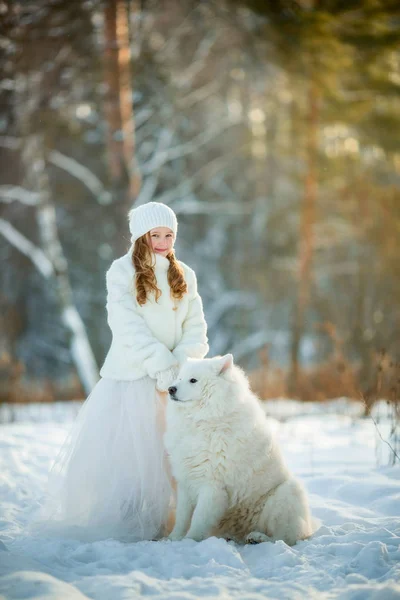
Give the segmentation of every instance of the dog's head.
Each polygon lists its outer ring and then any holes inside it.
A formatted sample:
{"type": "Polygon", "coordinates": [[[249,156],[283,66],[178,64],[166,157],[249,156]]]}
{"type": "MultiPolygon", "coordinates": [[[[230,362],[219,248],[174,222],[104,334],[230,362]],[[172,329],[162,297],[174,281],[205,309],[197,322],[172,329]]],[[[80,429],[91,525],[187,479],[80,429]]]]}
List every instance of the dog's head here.
{"type": "Polygon", "coordinates": [[[177,379],[169,389],[169,399],[182,405],[195,406],[199,408],[212,407],[214,412],[223,410],[223,405],[228,404],[232,396],[231,386],[241,375],[241,370],[233,364],[233,356],[230,354],[204,359],[189,359],[182,365],[177,379]]]}

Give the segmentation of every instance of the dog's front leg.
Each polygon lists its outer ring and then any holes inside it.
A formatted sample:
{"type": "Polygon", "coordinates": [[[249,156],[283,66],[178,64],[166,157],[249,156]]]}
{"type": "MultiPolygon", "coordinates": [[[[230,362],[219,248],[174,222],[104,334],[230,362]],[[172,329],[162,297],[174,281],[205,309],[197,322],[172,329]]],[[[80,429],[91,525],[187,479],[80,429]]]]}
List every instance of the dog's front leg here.
{"type": "Polygon", "coordinates": [[[194,506],[190,499],[188,491],[184,485],[178,484],[177,495],[176,522],[173,529],[168,538],[173,541],[181,540],[184,536],[188,529],[194,506]]]}
{"type": "Polygon", "coordinates": [[[193,515],[191,525],[186,537],[199,541],[204,539],[209,536],[212,529],[217,526],[227,509],[228,505],[228,497],[226,491],[221,488],[205,487],[200,489],[197,503],[193,515]]]}

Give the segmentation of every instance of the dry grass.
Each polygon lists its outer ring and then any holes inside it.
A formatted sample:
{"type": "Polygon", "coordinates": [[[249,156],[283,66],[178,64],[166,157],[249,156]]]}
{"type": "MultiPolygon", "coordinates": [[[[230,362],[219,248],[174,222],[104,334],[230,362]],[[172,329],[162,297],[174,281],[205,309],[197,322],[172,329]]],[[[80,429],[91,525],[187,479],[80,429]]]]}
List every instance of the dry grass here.
{"type": "Polygon", "coordinates": [[[371,376],[371,382],[367,390],[363,389],[362,372],[361,365],[353,364],[346,360],[342,352],[336,347],[334,353],[330,359],[312,367],[300,369],[298,375],[296,393],[289,396],[288,389],[289,372],[274,365],[268,359],[268,349],[264,349],[260,356],[261,367],[251,373],[249,378],[252,388],[258,396],[264,400],[289,397],[305,401],[321,401],[343,397],[364,403],[364,416],[372,418],[382,443],[387,445],[390,450],[390,464],[400,463],[400,363],[396,363],[383,349],[372,357],[371,376]],[[372,409],[375,403],[382,399],[386,399],[387,411],[386,417],[390,420],[390,432],[387,440],[382,437],[379,426],[379,416],[372,417],[372,409]]]}
{"type": "Polygon", "coordinates": [[[49,378],[37,378],[33,379],[26,376],[24,365],[18,361],[13,361],[9,355],[4,352],[0,357],[0,403],[20,404],[31,403],[45,403],[57,401],[82,399],[84,396],[84,392],[77,376],[73,374],[61,380],[54,381],[49,378]]]}
{"type": "MultiPolygon", "coordinates": [[[[373,382],[366,391],[361,380],[361,365],[347,360],[342,353],[334,353],[329,359],[311,367],[299,369],[298,379],[294,398],[304,401],[320,401],[343,397],[365,402],[370,408],[376,400],[384,398],[392,403],[400,404],[400,364],[394,361],[382,350],[373,357],[373,368],[375,375],[373,382]]],[[[260,355],[261,366],[250,373],[249,377],[252,388],[262,400],[280,397],[290,397],[288,390],[288,382],[289,374],[288,370],[278,367],[268,360],[268,349],[264,349],[260,355]]]]}

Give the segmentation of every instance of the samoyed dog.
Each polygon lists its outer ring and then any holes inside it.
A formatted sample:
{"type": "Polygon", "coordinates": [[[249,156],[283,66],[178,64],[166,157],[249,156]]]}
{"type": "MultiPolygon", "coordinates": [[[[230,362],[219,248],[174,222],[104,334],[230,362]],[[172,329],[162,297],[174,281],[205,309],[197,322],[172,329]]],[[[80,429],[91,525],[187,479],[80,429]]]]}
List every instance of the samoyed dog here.
{"type": "Polygon", "coordinates": [[[172,471],[177,483],[176,523],[168,539],[177,540],[185,537],[200,541],[212,535],[232,539],[239,543],[253,543],[281,540],[291,545],[310,536],[313,532],[313,523],[305,491],[300,482],[292,476],[285,464],[258,399],[251,391],[245,373],[233,363],[233,355],[206,359],[189,359],[184,363],[174,384],[170,387],[166,415],[165,445],[170,458],[172,471]]]}

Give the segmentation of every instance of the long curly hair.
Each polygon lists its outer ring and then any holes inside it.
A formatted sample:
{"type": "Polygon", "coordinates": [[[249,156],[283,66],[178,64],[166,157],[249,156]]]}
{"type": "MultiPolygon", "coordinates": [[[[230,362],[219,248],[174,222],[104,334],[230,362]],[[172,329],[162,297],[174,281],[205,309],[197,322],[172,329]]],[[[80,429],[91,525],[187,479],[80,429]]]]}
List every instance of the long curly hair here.
{"type": "MultiPolygon", "coordinates": [[[[132,254],[132,261],[135,271],[135,279],[136,297],[137,301],[140,305],[144,305],[151,294],[154,294],[157,303],[162,293],[157,286],[156,278],[154,270],[154,255],[150,243],[149,234],[145,234],[136,240],[134,246],[132,254]]],[[[170,263],[167,275],[172,297],[179,300],[187,293],[187,284],[185,280],[183,268],[179,264],[175,256],[174,250],[172,248],[166,257],[170,263]]]]}

